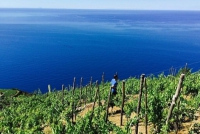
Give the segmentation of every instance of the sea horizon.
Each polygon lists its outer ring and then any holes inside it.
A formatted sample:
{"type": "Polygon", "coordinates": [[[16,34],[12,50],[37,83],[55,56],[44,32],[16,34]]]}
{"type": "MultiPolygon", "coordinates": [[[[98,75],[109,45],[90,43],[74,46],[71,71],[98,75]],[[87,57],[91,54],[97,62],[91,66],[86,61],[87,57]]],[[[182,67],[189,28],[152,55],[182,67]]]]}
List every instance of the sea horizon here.
{"type": "Polygon", "coordinates": [[[120,8],[122,9],[118,8],[120,9],[110,8],[51,8],[37,7],[33,8],[35,7],[0,7],[0,9],[36,9],[36,10],[40,9],[49,10],[53,9],[54,11],[54,9],[57,10],[111,10],[115,11],[119,10],[120,12],[120,10],[127,11],[198,11],[196,12],[200,11],[200,10],[189,9],[185,10],[187,9],[126,9],[120,8]]]}

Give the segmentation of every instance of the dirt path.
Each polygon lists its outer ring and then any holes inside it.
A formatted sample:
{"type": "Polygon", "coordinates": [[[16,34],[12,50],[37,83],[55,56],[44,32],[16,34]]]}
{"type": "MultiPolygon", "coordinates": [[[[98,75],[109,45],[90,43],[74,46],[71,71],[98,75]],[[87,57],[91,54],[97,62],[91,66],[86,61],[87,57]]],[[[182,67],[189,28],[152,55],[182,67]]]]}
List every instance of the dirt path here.
{"type": "MultiPolygon", "coordinates": [[[[188,134],[190,129],[192,128],[195,123],[200,123],[200,107],[199,109],[195,115],[196,116],[196,120],[190,121],[191,122],[186,122],[181,125],[183,126],[178,132],[178,134],[188,134]]],[[[118,126],[120,126],[120,108],[115,106],[114,105],[113,110],[112,112],[110,107],[109,109],[110,117],[109,115],[108,120],[112,122],[118,126]],[[115,114],[110,114],[113,113],[115,114]]],[[[78,108],[83,110],[77,115],[80,116],[84,116],[88,111],[92,110],[93,103],[90,103],[83,107],[78,108]]],[[[142,133],[145,134],[145,125],[143,121],[140,121],[139,124],[138,129],[138,133],[142,133]]],[[[46,126],[43,131],[46,134],[52,134],[52,131],[50,127],[48,126],[46,126]]],[[[124,114],[123,117],[123,122],[121,127],[124,127],[125,123],[126,125],[127,120],[124,114]]],[[[149,124],[147,130],[148,128],[148,133],[150,134],[152,129],[153,129],[152,125],[149,124]]],[[[135,130],[135,126],[134,126],[131,128],[133,133],[134,134],[135,130]]],[[[131,117],[132,119],[135,115],[133,112],[131,115],[131,117]]],[[[172,132],[168,133],[170,134],[174,134],[173,130],[172,132]]]]}
{"type": "MultiPolygon", "coordinates": [[[[190,129],[193,125],[195,123],[200,123],[200,108],[195,115],[196,116],[196,120],[190,121],[191,122],[186,122],[181,125],[183,126],[178,132],[178,134],[188,134],[190,129]]],[[[112,112],[111,109],[110,107],[109,109],[109,113],[112,115],[110,115],[108,118],[108,120],[112,122],[118,126],[120,126],[120,109],[121,108],[113,106],[113,110],[112,112]],[[115,114],[111,114],[111,113],[113,113],[111,112],[116,113],[115,114]]],[[[92,109],[93,103],[89,103],[91,104],[87,104],[85,108],[77,115],[81,116],[84,116],[88,111],[92,109]]],[[[142,133],[144,134],[145,132],[145,126],[144,122],[141,121],[139,122],[138,133],[142,133]]],[[[123,126],[122,126],[123,128],[127,121],[127,120],[124,114],[123,117],[123,124],[122,122],[123,126]]],[[[153,129],[151,125],[148,125],[148,133],[151,133],[151,129],[153,129]]],[[[133,112],[131,115],[131,117],[132,119],[135,115],[133,112]]],[[[133,133],[134,133],[135,127],[134,125],[132,128],[133,133]]],[[[169,134],[174,134],[174,132],[170,132],[169,134]]]]}

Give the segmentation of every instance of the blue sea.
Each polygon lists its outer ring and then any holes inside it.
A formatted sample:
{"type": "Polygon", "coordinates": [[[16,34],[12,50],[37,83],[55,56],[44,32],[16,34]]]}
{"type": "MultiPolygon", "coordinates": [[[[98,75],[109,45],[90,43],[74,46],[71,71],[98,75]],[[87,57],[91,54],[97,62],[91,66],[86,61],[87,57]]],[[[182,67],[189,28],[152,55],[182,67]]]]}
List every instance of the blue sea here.
{"type": "Polygon", "coordinates": [[[43,93],[47,92],[48,83],[53,88],[60,90],[63,83],[68,88],[73,82],[74,77],[76,77],[76,84],[80,85],[80,78],[83,77],[83,84],[88,84],[91,77],[94,83],[97,79],[100,83],[104,71],[105,77],[105,81],[110,81],[113,75],[117,72],[121,80],[131,77],[138,77],[143,73],[147,75],[153,74],[157,75],[163,72],[168,75],[170,67],[174,67],[178,71],[179,67],[184,67],[186,62],[193,72],[200,70],[200,11],[161,11],[157,10],[153,11],[149,10],[95,10],[39,9],[8,9],[2,8],[0,11],[0,88],[17,88],[25,91],[32,92],[39,88],[43,93]]]}

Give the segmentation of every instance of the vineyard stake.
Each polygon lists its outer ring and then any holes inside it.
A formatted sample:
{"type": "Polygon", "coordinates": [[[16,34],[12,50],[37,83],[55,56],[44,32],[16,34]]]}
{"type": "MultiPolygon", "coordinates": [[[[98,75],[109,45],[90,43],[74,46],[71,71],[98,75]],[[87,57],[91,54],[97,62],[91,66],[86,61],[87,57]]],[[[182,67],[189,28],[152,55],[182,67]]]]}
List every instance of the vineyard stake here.
{"type": "Polygon", "coordinates": [[[167,126],[170,118],[171,118],[172,112],[178,97],[180,93],[184,78],[185,74],[181,74],[178,85],[176,91],[175,95],[173,95],[173,96],[170,108],[168,114],[166,122],[166,124],[167,126]]]}
{"type": "Polygon", "coordinates": [[[188,73],[186,72],[187,70],[187,64],[186,62],[184,73],[184,74],[188,73]]]}
{"type": "Polygon", "coordinates": [[[123,81],[122,86],[122,99],[121,112],[120,125],[121,126],[122,126],[123,118],[123,110],[124,106],[125,92],[125,81],[123,81]]]}
{"type": "Polygon", "coordinates": [[[107,105],[106,112],[105,122],[107,122],[108,118],[109,110],[109,106],[111,94],[111,91],[112,87],[110,87],[109,92],[107,105]]]}
{"type": "Polygon", "coordinates": [[[144,80],[145,74],[142,74],[140,77],[140,89],[138,102],[137,111],[137,119],[135,127],[135,134],[138,134],[138,128],[139,120],[139,116],[141,104],[142,91],[143,87],[144,80]]]}
{"type": "Polygon", "coordinates": [[[102,84],[104,88],[104,76],[105,78],[104,73],[103,71],[102,78],[102,84]]]}
{"type": "Polygon", "coordinates": [[[147,111],[147,106],[148,108],[147,103],[147,89],[146,78],[144,78],[144,82],[145,92],[145,133],[147,134],[148,132],[147,128],[148,124],[147,111]]]}
{"type": "Polygon", "coordinates": [[[63,97],[62,101],[63,107],[64,105],[64,84],[62,84],[62,99],[63,97]]]}
{"type": "Polygon", "coordinates": [[[83,78],[81,76],[80,85],[80,101],[81,103],[82,95],[82,86],[83,78]]]}
{"type": "MultiPolygon", "coordinates": [[[[100,92],[98,83],[96,83],[96,87],[98,91],[98,105],[100,108],[100,92]]],[[[97,82],[98,82],[98,81],[97,80],[97,82]]]]}
{"type": "Polygon", "coordinates": [[[74,78],[73,85],[73,96],[74,94],[75,86],[76,80],[75,76],[74,78]]]}
{"type": "Polygon", "coordinates": [[[86,89],[85,98],[85,105],[86,107],[87,99],[87,89],[88,85],[86,85],[86,89]]]}
{"type": "MultiPolygon", "coordinates": [[[[72,124],[74,121],[73,119],[74,115],[74,104],[73,97],[72,99],[72,116],[71,114],[72,118],[72,124]]],[[[74,96],[75,86],[76,78],[74,76],[73,86],[72,97],[74,96]]]]}
{"type": "Polygon", "coordinates": [[[51,87],[52,86],[48,85],[48,90],[50,94],[51,92],[51,87]]]}
{"type": "MultiPolygon", "coordinates": [[[[97,96],[98,93],[98,88],[97,89],[97,90],[96,90],[93,104],[92,111],[90,119],[90,123],[91,122],[93,117],[95,105],[97,96]]],[[[98,80],[97,82],[96,80],[96,87],[99,87],[98,86],[98,80]]]]}
{"type": "Polygon", "coordinates": [[[91,76],[90,83],[90,97],[92,93],[91,94],[92,90],[92,78],[91,76]]]}

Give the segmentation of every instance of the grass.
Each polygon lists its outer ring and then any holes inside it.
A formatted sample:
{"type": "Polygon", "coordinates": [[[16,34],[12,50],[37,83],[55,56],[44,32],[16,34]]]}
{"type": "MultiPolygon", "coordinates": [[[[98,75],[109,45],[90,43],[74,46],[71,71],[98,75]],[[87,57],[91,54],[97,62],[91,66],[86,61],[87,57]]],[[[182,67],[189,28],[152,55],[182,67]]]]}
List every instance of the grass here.
{"type": "Polygon", "coordinates": [[[5,98],[6,97],[10,97],[14,95],[18,92],[20,91],[16,89],[0,89],[0,92],[4,93],[5,98]]]}

